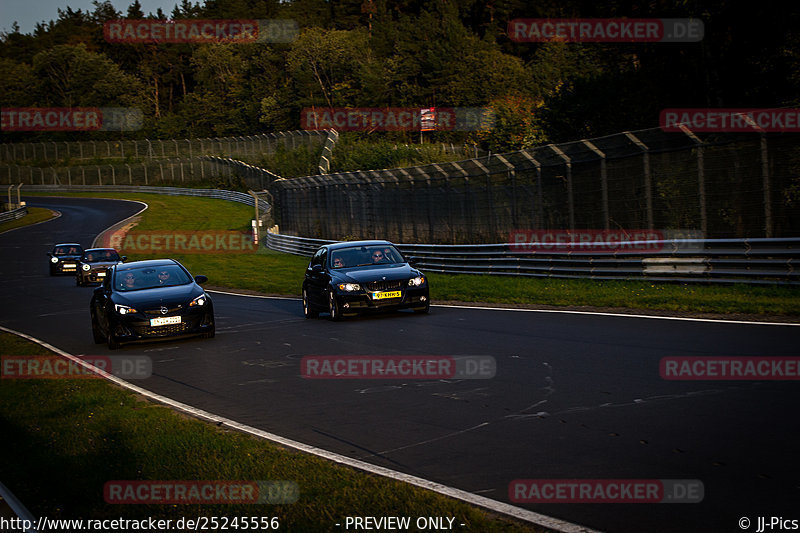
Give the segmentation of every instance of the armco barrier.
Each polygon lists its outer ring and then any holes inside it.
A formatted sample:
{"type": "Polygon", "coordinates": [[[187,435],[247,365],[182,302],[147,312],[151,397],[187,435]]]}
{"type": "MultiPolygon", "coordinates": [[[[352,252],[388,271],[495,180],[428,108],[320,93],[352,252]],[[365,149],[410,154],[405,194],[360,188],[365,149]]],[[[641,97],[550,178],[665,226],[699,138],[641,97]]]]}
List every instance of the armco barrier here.
{"type": "MultiPolygon", "coordinates": [[[[91,186],[36,185],[23,187],[26,191],[45,192],[129,192],[159,194],[174,196],[190,196],[214,198],[241,203],[251,206],[255,206],[255,200],[250,194],[220,189],[201,189],[149,186],[126,186],[122,185],[110,186],[91,186]]],[[[259,212],[263,215],[268,213],[271,205],[262,199],[259,203],[259,212]]]]}
{"type": "MultiPolygon", "coordinates": [[[[510,244],[459,245],[397,244],[398,248],[407,257],[414,257],[418,266],[426,271],[456,274],[485,274],[515,276],[592,279],[599,280],[641,280],[687,282],[773,284],[800,284],[800,272],[792,267],[800,258],[800,238],[760,239],[720,239],[656,241],[664,245],[658,251],[606,253],[578,252],[517,252],[510,244]]],[[[270,230],[265,241],[267,247],[273,250],[310,257],[318,247],[331,241],[283,235],[270,230]]]]}
{"type": "Polygon", "coordinates": [[[0,223],[21,218],[27,214],[27,206],[23,206],[16,209],[1,213],[0,214],[0,223]]]}

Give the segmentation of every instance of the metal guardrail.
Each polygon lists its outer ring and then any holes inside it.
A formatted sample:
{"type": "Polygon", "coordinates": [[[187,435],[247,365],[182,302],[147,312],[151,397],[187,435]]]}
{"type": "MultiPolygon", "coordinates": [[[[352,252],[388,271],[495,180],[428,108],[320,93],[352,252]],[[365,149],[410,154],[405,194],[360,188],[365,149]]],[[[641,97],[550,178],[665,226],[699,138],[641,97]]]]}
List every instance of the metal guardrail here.
{"type": "MultiPolygon", "coordinates": [[[[404,255],[416,258],[416,264],[425,271],[455,274],[483,274],[515,276],[592,279],[597,280],[628,280],[768,284],[800,284],[800,270],[794,270],[794,264],[800,260],[800,238],[759,239],[716,239],[694,240],[634,241],[627,243],[606,243],[612,246],[641,243],[660,244],[661,250],[633,251],[606,253],[573,251],[555,252],[551,250],[536,252],[521,251],[512,244],[456,245],[396,244],[404,255]]],[[[265,241],[267,247],[273,250],[310,257],[319,246],[336,241],[307,238],[278,234],[271,228],[265,241]]]]}
{"type": "Polygon", "coordinates": [[[0,214],[0,222],[4,222],[21,218],[27,214],[27,206],[23,206],[16,209],[1,213],[0,214]]]}
{"type": "MultiPolygon", "coordinates": [[[[249,194],[236,191],[231,191],[220,189],[201,189],[170,187],[148,186],[126,186],[122,185],[110,186],[83,186],[79,185],[71,186],[57,185],[53,186],[43,185],[25,186],[26,190],[41,192],[130,192],[160,194],[175,196],[190,196],[214,198],[241,203],[254,207],[255,199],[249,194]]],[[[271,205],[262,199],[259,203],[259,212],[265,215],[270,211],[271,205]]]]}

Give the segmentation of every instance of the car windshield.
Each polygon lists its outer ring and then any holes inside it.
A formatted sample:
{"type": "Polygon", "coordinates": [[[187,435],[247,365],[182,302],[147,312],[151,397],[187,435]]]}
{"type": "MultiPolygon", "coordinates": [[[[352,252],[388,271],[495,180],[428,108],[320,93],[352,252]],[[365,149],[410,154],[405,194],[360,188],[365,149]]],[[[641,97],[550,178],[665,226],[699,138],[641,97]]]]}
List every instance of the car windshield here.
{"type": "Polygon", "coordinates": [[[54,250],[53,254],[57,256],[66,255],[80,255],[83,251],[81,247],[75,246],[57,246],[54,250]]]}
{"type": "Polygon", "coordinates": [[[403,255],[392,245],[382,244],[378,245],[357,246],[344,248],[339,248],[331,251],[330,264],[331,268],[335,269],[362,266],[376,265],[380,264],[384,265],[404,262],[403,255]]]}
{"type": "Polygon", "coordinates": [[[88,263],[97,262],[109,262],[120,261],[119,255],[116,251],[110,250],[100,250],[98,251],[89,251],[85,252],[81,260],[88,263]]]}
{"type": "Polygon", "coordinates": [[[172,286],[183,285],[191,282],[192,278],[185,273],[181,268],[175,265],[165,265],[167,266],[136,268],[128,269],[116,272],[115,283],[116,289],[123,292],[172,286]]]}

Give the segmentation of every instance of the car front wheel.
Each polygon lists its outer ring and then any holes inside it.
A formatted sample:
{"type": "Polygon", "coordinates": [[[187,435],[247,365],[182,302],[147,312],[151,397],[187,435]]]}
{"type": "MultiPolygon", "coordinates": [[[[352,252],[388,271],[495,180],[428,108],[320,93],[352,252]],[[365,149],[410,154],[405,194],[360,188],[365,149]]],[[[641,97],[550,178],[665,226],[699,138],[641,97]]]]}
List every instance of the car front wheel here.
{"type": "Polygon", "coordinates": [[[107,340],[103,335],[101,331],[97,322],[97,319],[94,313],[92,313],[92,318],[91,322],[93,338],[96,344],[101,344],[107,340]]]}
{"type": "Polygon", "coordinates": [[[329,291],[329,309],[330,319],[333,321],[339,321],[341,318],[341,312],[333,290],[329,291]]]}
{"type": "Polygon", "coordinates": [[[302,294],[302,302],[304,314],[305,318],[310,319],[318,317],[318,312],[311,309],[310,304],[308,297],[307,291],[304,287],[302,294]]]}

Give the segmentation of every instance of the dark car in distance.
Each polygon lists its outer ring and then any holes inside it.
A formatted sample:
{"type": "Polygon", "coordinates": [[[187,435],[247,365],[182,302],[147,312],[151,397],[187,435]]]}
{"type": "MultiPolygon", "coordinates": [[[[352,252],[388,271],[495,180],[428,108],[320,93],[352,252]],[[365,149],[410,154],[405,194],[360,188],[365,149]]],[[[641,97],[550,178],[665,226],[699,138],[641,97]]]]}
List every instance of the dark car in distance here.
{"type": "Polygon", "coordinates": [[[81,245],[76,243],[61,243],[54,245],[53,251],[46,253],[50,257],[49,270],[51,276],[58,274],[74,274],[77,269],[77,264],[83,253],[83,249],[81,245]]]}
{"type": "Polygon", "coordinates": [[[302,287],[302,299],[305,318],[316,318],[320,312],[328,312],[333,320],[367,311],[410,309],[420,313],[428,313],[430,304],[428,282],[424,274],[410,264],[391,242],[379,240],[366,241],[342,242],[321,246],[313,256],[307,268],[302,287]]]}
{"type": "Polygon", "coordinates": [[[76,278],[76,285],[81,286],[96,283],[102,283],[106,275],[107,268],[123,262],[128,258],[125,256],[120,257],[117,251],[112,248],[92,248],[84,251],[77,265],[76,278]]]}
{"type": "Polygon", "coordinates": [[[215,336],[215,324],[212,300],[199,285],[208,281],[205,276],[192,276],[184,266],[172,259],[160,259],[117,264],[109,268],[101,286],[95,289],[90,305],[92,331],[95,343],[106,342],[110,350],[118,348],[124,343],[196,335],[210,338],[215,336]]]}

